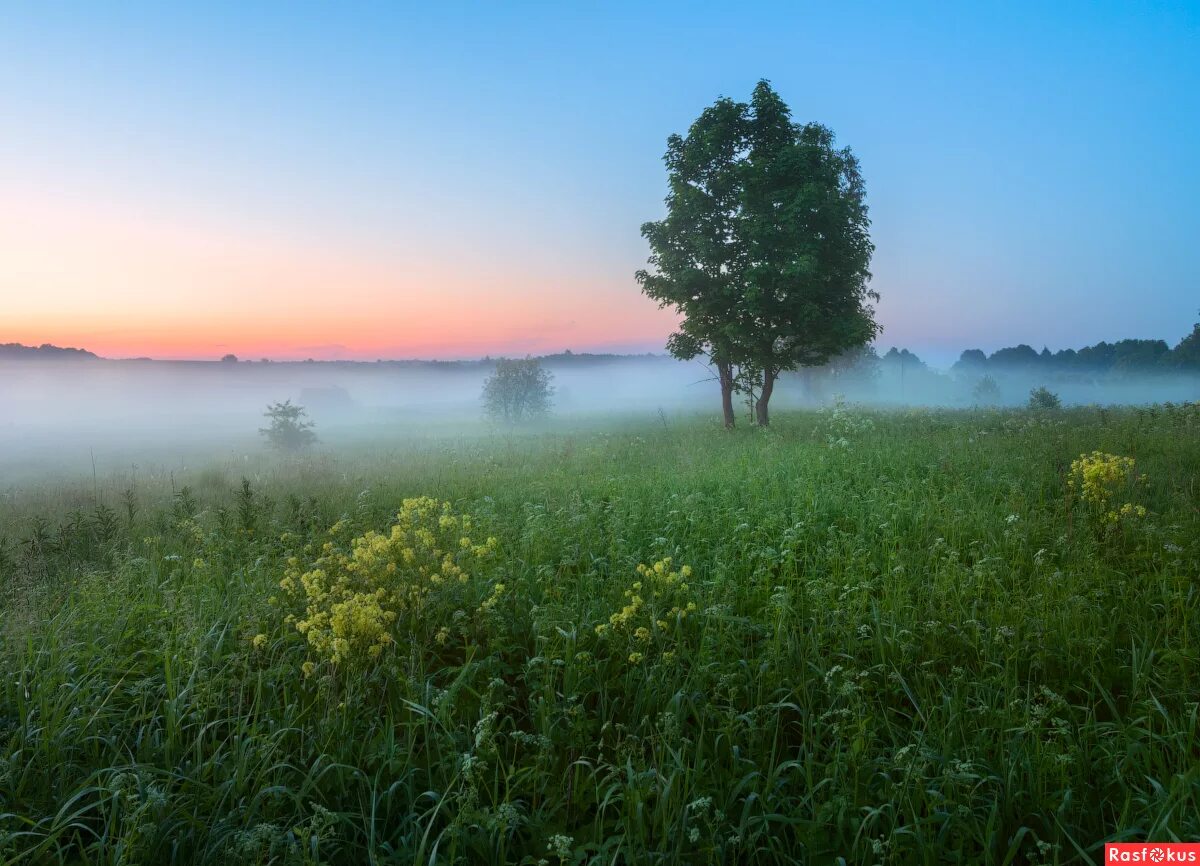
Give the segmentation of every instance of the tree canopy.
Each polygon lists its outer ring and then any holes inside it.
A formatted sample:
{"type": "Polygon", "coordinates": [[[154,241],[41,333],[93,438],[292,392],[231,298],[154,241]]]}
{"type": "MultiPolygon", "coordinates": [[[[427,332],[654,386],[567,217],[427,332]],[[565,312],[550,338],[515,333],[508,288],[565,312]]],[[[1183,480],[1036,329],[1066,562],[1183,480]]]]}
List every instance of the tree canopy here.
{"type": "Polygon", "coordinates": [[[843,351],[870,341],[878,332],[870,302],[879,296],[867,289],[872,252],[864,185],[856,158],[848,148],[835,149],[833,132],[818,123],[793,123],[789,109],[767,81],[759,81],[748,104],[723,97],[704,110],[685,136],[671,135],[665,157],[669,180],[666,218],[642,225],[642,233],[651,246],[650,268],[636,274],[644,294],[683,315],[679,330],[668,341],[669,352],[683,360],[707,355],[719,374],[726,425],[733,426],[732,390],[749,388],[757,392],[756,421],[769,424],[768,405],[778,373],[801,366],[820,365],[843,351]]]}

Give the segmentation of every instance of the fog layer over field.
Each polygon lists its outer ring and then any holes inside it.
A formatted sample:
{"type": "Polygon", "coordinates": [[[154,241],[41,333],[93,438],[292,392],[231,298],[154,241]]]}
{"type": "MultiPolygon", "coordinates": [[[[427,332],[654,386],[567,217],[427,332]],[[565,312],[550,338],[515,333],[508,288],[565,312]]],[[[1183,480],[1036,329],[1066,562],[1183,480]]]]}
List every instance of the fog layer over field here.
{"type": "MultiPolygon", "coordinates": [[[[306,406],[324,448],[358,440],[378,443],[441,435],[485,435],[492,430],[481,422],[480,391],[493,366],[490,362],[447,362],[315,363],[119,361],[93,360],[0,360],[0,485],[54,470],[71,474],[129,468],[133,464],[176,463],[187,455],[242,454],[263,448],[258,432],[266,404],[287,399],[306,406]]],[[[839,398],[876,407],[1023,405],[1032,386],[1046,385],[1070,405],[1200,400],[1200,379],[1194,374],[1167,372],[1145,375],[1049,375],[1027,370],[989,370],[997,386],[982,397],[976,387],[982,376],[969,371],[937,372],[918,362],[885,359],[783,375],[772,402],[772,408],[819,407],[839,398]]],[[[659,356],[636,357],[564,355],[544,360],[554,377],[553,426],[592,426],[637,417],[662,422],[681,413],[705,412],[719,415],[718,388],[707,365],[659,356]]],[[[741,424],[746,422],[745,408],[739,405],[741,424]]]]}
{"type": "MultiPolygon", "coordinates": [[[[323,446],[332,447],[351,441],[488,433],[482,421],[481,389],[493,366],[490,362],[306,363],[117,361],[96,359],[0,361],[0,480],[56,469],[90,473],[93,457],[101,470],[127,469],[131,463],[169,462],[185,455],[239,452],[264,448],[258,429],[264,425],[263,412],[268,404],[289,399],[306,407],[323,446]]],[[[554,372],[554,421],[578,423],[609,415],[675,413],[713,407],[716,390],[706,366],[662,357],[636,357],[591,362],[583,359],[546,364],[554,372]]]]}

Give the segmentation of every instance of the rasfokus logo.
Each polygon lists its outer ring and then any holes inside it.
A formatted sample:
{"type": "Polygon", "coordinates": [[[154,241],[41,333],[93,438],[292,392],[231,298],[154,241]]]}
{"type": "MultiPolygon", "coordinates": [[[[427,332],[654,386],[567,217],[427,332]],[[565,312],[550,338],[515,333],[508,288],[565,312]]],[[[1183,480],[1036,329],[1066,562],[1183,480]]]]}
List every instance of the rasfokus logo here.
{"type": "Polygon", "coordinates": [[[1200,863],[1200,843],[1143,842],[1145,843],[1106,843],[1104,863],[1140,863],[1153,864],[1200,863]]]}

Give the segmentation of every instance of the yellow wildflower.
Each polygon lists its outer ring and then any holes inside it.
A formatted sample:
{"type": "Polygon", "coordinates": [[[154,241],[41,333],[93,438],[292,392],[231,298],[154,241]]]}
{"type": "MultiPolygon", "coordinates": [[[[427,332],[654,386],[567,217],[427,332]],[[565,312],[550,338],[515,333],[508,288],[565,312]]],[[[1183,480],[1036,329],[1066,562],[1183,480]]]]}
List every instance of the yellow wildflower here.
{"type": "Polygon", "coordinates": [[[1134,470],[1135,462],[1133,458],[1106,453],[1097,450],[1081,456],[1071,463],[1068,485],[1072,490],[1077,490],[1083,501],[1098,505],[1104,505],[1108,503],[1118,487],[1126,485],[1134,479],[1134,470]]]}
{"type": "MultiPolygon", "coordinates": [[[[449,503],[423,497],[404,500],[393,524],[385,532],[370,531],[341,543],[325,542],[320,556],[306,570],[295,557],[289,558],[279,585],[290,601],[304,609],[292,622],[315,654],[336,664],[356,666],[378,659],[393,642],[399,622],[419,615],[430,596],[442,592],[451,580],[464,584],[472,577],[463,566],[494,550],[494,539],[486,545],[473,546],[460,528],[461,520],[449,503]]],[[[506,587],[496,583],[485,606],[494,605],[506,587]]],[[[347,526],[345,519],[330,529],[334,536],[347,526]]],[[[446,641],[448,632],[439,638],[446,641]]]]}

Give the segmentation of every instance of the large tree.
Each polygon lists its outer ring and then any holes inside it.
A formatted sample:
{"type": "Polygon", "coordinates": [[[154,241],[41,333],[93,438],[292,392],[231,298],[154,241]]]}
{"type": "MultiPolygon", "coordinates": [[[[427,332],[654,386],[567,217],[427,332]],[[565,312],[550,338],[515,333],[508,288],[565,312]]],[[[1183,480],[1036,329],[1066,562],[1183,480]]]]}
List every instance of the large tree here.
{"type": "Polygon", "coordinates": [[[685,136],[671,135],[665,157],[669,180],[666,218],[641,226],[651,249],[650,268],[636,274],[644,294],[682,314],[680,329],[668,341],[668,350],[679,359],[706,355],[718,373],[726,426],[734,426],[733,390],[750,388],[757,394],[756,422],[769,424],[768,405],[779,373],[800,366],[820,365],[841,352],[870,341],[878,332],[870,302],[879,296],[867,289],[872,248],[863,182],[856,159],[849,149],[835,149],[831,130],[816,123],[794,124],[788,108],[766,81],[760,81],[749,104],[723,98],[704,110],[685,136]]]}

